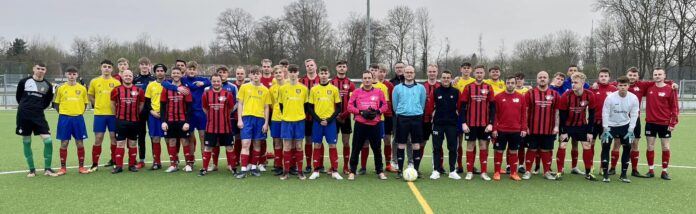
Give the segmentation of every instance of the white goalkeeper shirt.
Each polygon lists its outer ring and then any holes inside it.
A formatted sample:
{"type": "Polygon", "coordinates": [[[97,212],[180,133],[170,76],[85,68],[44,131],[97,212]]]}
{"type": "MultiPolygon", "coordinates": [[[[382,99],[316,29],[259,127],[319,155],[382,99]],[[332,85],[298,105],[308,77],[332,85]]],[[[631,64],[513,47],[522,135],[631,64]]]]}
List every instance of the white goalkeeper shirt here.
{"type": "Polygon", "coordinates": [[[636,125],[639,114],[639,103],[637,97],[633,93],[627,92],[625,97],[621,97],[618,91],[616,91],[607,96],[604,103],[602,111],[602,124],[604,128],[624,126],[624,125],[629,124],[628,132],[633,132],[636,125]]]}

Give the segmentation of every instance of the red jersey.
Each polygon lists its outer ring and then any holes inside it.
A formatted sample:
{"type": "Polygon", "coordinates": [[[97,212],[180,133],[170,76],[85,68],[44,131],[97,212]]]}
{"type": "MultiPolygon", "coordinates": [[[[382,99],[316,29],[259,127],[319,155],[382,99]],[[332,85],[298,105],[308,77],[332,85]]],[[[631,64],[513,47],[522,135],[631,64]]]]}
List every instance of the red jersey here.
{"type": "MultiPolygon", "coordinates": [[[[637,97],[639,102],[639,106],[641,106],[643,98],[645,95],[645,91],[649,88],[656,84],[655,83],[654,81],[646,81],[638,80],[633,83],[629,85],[628,91],[632,93],[637,97]]],[[[673,80],[665,80],[665,84],[669,85],[673,84],[673,80]]],[[[610,83],[611,85],[619,87],[618,86],[618,82],[615,81],[610,83]]]]}
{"type": "Polygon", "coordinates": [[[594,95],[595,113],[595,119],[594,123],[599,124],[601,124],[602,120],[602,111],[604,103],[605,100],[608,95],[618,90],[617,87],[610,84],[605,84],[597,83],[598,87],[598,89],[594,89],[590,90],[592,91],[594,95]]]}
{"type": "Polygon", "coordinates": [[[187,122],[187,104],[189,104],[193,101],[191,94],[183,95],[178,92],[164,89],[160,97],[160,102],[164,105],[166,105],[166,108],[161,108],[167,111],[162,116],[166,117],[161,121],[168,122],[187,122]]]}
{"type": "Polygon", "coordinates": [[[651,123],[661,125],[667,125],[674,128],[678,122],[679,109],[678,102],[678,92],[669,85],[666,85],[662,87],[658,87],[655,85],[649,88],[648,88],[645,94],[646,98],[646,123],[651,123]]]}
{"type": "Polygon", "coordinates": [[[123,83],[122,77],[117,73],[117,74],[112,76],[112,77],[122,83],[123,83]]]}
{"type": "Polygon", "coordinates": [[[538,88],[530,89],[525,95],[525,98],[528,109],[527,110],[529,134],[542,135],[552,135],[556,120],[556,112],[558,108],[560,97],[556,91],[549,88],[543,91],[538,88]]]}
{"type": "Polygon", "coordinates": [[[506,92],[502,92],[495,96],[495,100],[494,100],[496,107],[495,121],[493,126],[495,131],[504,132],[516,132],[527,131],[527,112],[526,110],[527,106],[525,96],[516,92],[509,94],[506,92]]]}
{"type": "MultiPolygon", "coordinates": [[[[266,78],[262,76],[261,78],[260,76],[260,81],[262,84],[263,85],[267,87],[268,88],[270,88],[272,84],[273,80],[274,79],[272,75],[270,77],[266,78]]],[[[238,87],[240,87],[239,85],[238,87]]]]}
{"type": "Polygon", "coordinates": [[[343,118],[347,118],[349,116],[349,112],[347,111],[347,107],[349,103],[350,95],[355,89],[355,84],[348,78],[347,77],[343,78],[336,77],[330,81],[332,85],[333,85],[339,89],[339,93],[342,105],[342,111],[339,116],[343,118]]]}
{"type": "Polygon", "coordinates": [[[207,119],[206,130],[207,133],[222,134],[227,134],[231,133],[231,125],[230,115],[235,104],[235,97],[233,93],[229,91],[220,89],[222,90],[216,93],[213,89],[205,91],[202,98],[202,108],[206,111],[207,115],[207,119]]]}
{"type": "Polygon", "coordinates": [[[146,93],[139,87],[132,85],[129,87],[124,86],[126,85],[121,85],[111,91],[111,100],[116,103],[116,110],[115,114],[117,119],[122,120],[133,122],[138,122],[139,118],[140,108],[139,110],[140,105],[144,105],[145,99],[144,94],[146,93]]]}
{"type": "MultiPolygon", "coordinates": [[[[300,83],[301,83],[307,87],[308,91],[311,91],[311,88],[316,85],[319,85],[320,83],[320,79],[318,75],[313,79],[311,79],[307,76],[304,77],[300,79],[300,83]]],[[[306,116],[305,120],[310,121],[311,121],[312,118],[310,114],[306,114],[306,116]]]]}
{"type": "Polygon", "coordinates": [[[388,109],[384,114],[385,117],[392,117],[394,113],[393,112],[392,98],[394,86],[394,84],[389,81],[385,80],[384,79],[381,83],[385,85],[387,87],[388,93],[389,101],[387,101],[388,105],[388,109]]]}
{"type": "Polygon", "coordinates": [[[494,100],[493,89],[490,85],[483,83],[479,84],[473,83],[465,86],[461,94],[459,99],[461,103],[460,105],[466,105],[467,110],[465,113],[465,121],[469,127],[484,127],[491,123],[491,119],[489,113],[489,106],[494,100]]]}
{"type": "Polygon", "coordinates": [[[564,111],[568,111],[568,117],[565,122],[565,126],[570,126],[575,127],[586,126],[588,123],[588,117],[594,117],[594,115],[588,115],[590,110],[594,110],[595,106],[595,101],[594,94],[590,91],[584,88],[582,95],[576,95],[574,91],[570,90],[565,92],[561,97],[560,105],[559,106],[559,110],[564,111]]]}
{"type": "Polygon", "coordinates": [[[435,102],[433,92],[434,94],[435,89],[439,88],[440,87],[440,83],[436,81],[434,84],[431,84],[427,81],[423,83],[426,91],[426,99],[424,113],[424,117],[423,115],[424,122],[432,122],[432,119],[434,110],[435,102]]]}

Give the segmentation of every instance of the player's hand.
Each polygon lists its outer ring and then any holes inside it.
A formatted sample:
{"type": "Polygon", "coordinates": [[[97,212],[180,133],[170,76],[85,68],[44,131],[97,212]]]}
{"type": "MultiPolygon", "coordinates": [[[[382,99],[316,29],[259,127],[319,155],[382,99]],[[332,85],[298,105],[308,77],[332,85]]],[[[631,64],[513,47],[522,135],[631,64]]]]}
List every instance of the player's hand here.
{"type": "Polygon", "coordinates": [[[156,111],[152,110],[151,109],[150,113],[152,116],[159,119],[160,117],[160,113],[156,111]]]}
{"type": "Polygon", "coordinates": [[[667,129],[668,131],[673,132],[675,129],[675,127],[673,126],[669,126],[667,129]]]}
{"type": "Polygon", "coordinates": [[[553,128],[552,134],[555,135],[559,133],[559,129],[557,126],[553,128]]]}
{"type": "Polygon", "coordinates": [[[610,143],[612,138],[610,131],[610,129],[606,128],[605,129],[603,133],[602,132],[601,139],[602,143],[610,143]]]}
{"type": "Polygon", "coordinates": [[[628,140],[630,145],[631,144],[632,144],[635,138],[635,136],[633,132],[628,132],[623,138],[628,140]]]}
{"type": "Polygon", "coordinates": [[[241,128],[239,129],[243,128],[244,125],[242,120],[238,120],[237,124],[238,128],[241,128]]]}
{"type": "Polygon", "coordinates": [[[492,130],[492,125],[488,124],[490,125],[487,125],[484,131],[487,133],[491,132],[492,130]]]}
{"type": "Polygon", "coordinates": [[[674,83],[672,83],[672,89],[676,90],[677,89],[679,88],[678,84],[674,83]]]}
{"type": "Polygon", "coordinates": [[[182,128],[183,131],[188,131],[189,129],[190,128],[188,123],[184,123],[183,127],[182,128]]]}
{"type": "Polygon", "coordinates": [[[329,123],[325,120],[322,120],[320,123],[320,125],[325,126],[329,125],[327,124],[329,123]]]}
{"type": "Polygon", "coordinates": [[[205,84],[201,81],[196,81],[195,84],[196,86],[201,87],[205,84]]]}
{"type": "Polygon", "coordinates": [[[463,128],[464,133],[469,133],[470,131],[469,127],[465,124],[467,123],[463,123],[462,126],[462,130],[463,128]]]}
{"type": "Polygon", "coordinates": [[[185,96],[190,94],[190,92],[186,87],[182,86],[180,86],[179,88],[178,86],[177,92],[178,92],[183,95],[185,95],[185,96]]]}
{"type": "Polygon", "coordinates": [[[168,131],[168,124],[165,122],[164,121],[161,125],[162,130],[164,131],[168,131]]]}
{"type": "Polygon", "coordinates": [[[562,141],[566,141],[568,138],[568,134],[567,133],[565,134],[561,134],[560,139],[562,141]]]}
{"type": "Polygon", "coordinates": [[[598,89],[598,85],[596,82],[591,85],[591,89],[598,89]]]}
{"type": "Polygon", "coordinates": [[[268,129],[268,123],[264,123],[262,127],[262,131],[264,134],[267,133],[268,129]]]}
{"type": "Polygon", "coordinates": [[[522,131],[520,135],[522,137],[526,137],[527,135],[527,131],[522,131]]]}
{"type": "Polygon", "coordinates": [[[589,142],[592,138],[593,140],[593,134],[589,133],[587,135],[587,139],[589,142]]]}
{"type": "Polygon", "coordinates": [[[493,131],[491,135],[493,138],[497,138],[498,136],[498,132],[497,131],[493,131]]]}

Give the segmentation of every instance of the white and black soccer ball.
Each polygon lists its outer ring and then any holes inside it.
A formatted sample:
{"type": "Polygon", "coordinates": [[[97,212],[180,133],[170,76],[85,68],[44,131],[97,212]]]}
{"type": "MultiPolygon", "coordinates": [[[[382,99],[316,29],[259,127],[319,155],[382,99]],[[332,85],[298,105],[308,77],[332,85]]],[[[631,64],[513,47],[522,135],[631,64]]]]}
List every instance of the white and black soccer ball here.
{"type": "Polygon", "coordinates": [[[407,167],[402,173],[403,179],[408,182],[412,182],[417,180],[418,176],[418,172],[412,167],[407,167]]]}

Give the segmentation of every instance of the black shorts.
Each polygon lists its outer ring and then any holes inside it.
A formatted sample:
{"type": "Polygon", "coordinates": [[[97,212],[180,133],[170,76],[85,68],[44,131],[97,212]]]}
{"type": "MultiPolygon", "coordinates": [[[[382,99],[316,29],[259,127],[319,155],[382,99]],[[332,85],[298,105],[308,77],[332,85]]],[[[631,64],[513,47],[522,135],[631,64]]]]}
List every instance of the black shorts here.
{"type": "Polygon", "coordinates": [[[139,126],[138,122],[134,122],[123,120],[117,119],[116,122],[116,129],[115,133],[116,135],[115,137],[117,141],[122,141],[127,139],[130,140],[137,140],[138,135],[140,131],[139,130],[139,126]]]}
{"type": "Polygon", "coordinates": [[[423,138],[424,142],[429,140],[429,136],[432,134],[433,130],[433,124],[430,122],[424,122],[423,125],[423,138]]]}
{"type": "Polygon", "coordinates": [[[520,148],[529,148],[529,135],[526,136],[522,138],[522,142],[520,144],[520,148]]]}
{"type": "Polygon", "coordinates": [[[234,138],[232,133],[219,134],[217,133],[210,133],[206,132],[205,134],[204,145],[208,147],[225,146],[233,146],[234,144],[234,138]]]}
{"type": "Polygon", "coordinates": [[[518,150],[520,145],[522,141],[521,133],[519,132],[498,132],[498,135],[495,142],[494,147],[495,150],[505,150],[507,145],[509,150],[518,150]]]}
{"type": "Polygon", "coordinates": [[[21,116],[18,112],[16,120],[16,134],[23,136],[31,136],[32,134],[37,135],[50,135],[50,129],[48,124],[43,114],[30,117],[21,116]]]}
{"type": "Polygon", "coordinates": [[[305,120],[305,128],[304,133],[305,131],[305,137],[310,137],[307,139],[311,139],[313,126],[313,122],[310,120],[305,120]]]}
{"type": "Polygon", "coordinates": [[[603,132],[603,127],[601,123],[594,123],[591,133],[593,134],[593,139],[591,140],[595,140],[600,137],[600,136],[603,132]]]}
{"type": "Polygon", "coordinates": [[[395,127],[395,122],[393,119],[393,117],[386,117],[385,115],[384,120],[384,135],[393,135],[395,127]]]}
{"type": "Polygon", "coordinates": [[[352,132],[351,121],[349,117],[344,120],[344,123],[341,123],[337,121],[337,133],[348,134],[352,134],[352,132]]]}
{"type": "Polygon", "coordinates": [[[645,136],[648,137],[658,137],[663,139],[667,139],[671,138],[671,133],[672,132],[668,131],[668,126],[666,125],[662,125],[651,123],[646,123],[645,130],[645,136]]]}
{"type": "Polygon", "coordinates": [[[573,140],[580,141],[588,141],[587,136],[587,134],[592,132],[591,130],[589,131],[584,127],[566,127],[566,133],[568,134],[568,138],[564,141],[562,142],[568,142],[568,140],[572,138],[573,140]]]}
{"type": "Polygon", "coordinates": [[[168,127],[168,130],[164,132],[165,134],[165,138],[188,138],[191,134],[190,130],[188,131],[184,131],[182,130],[184,123],[185,122],[169,122],[167,123],[168,127]]]}
{"type": "MultiPolygon", "coordinates": [[[[411,143],[423,143],[423,138],[422,134],[423,134],[422,128],[423,124],[423,119],[420,115],[418,116],[397,116],[396,121],[397,126],[396,133],[396,142],[400,144],[407,144],[410,135],[411,143]]],[[[387,126],[386,119],[385,120],[385,131],[387,126]]]]}
{"type": "Polygon", "coordinates": [[[640,116],[637,120],[636,125],[634,129],[634,136],[636,139],[640,139],[641,137],[642,128],[640,118],[640,116]]]}
{"type": "Polygon", "coordinates": [[[469,127],[470,131],[469,133],[465,133],[465,141],[485,140],[490,140],[491,138],[490,133],[486,133],[485,130],[486,127],[469,127]]]}
{"type": "Polygon", "coordinates": [[[531,149],[552,150],[553,150],[556,137],[555,135],[540,135],[532,134],[534,135],[529,135],[526,137],[528,140],[528,148],[531,149]]]}
{"type": "Polygon", "coordinates": [[[628,132],[629,124],[625,124],[627,125],[616,127],[610,127],[610,133],[612,137],[612,138],[617,139],[617,138],[620,139],[621,144],[625,145],[629,145],[628,139],[624,139],[624,138],[628,132]]]}

